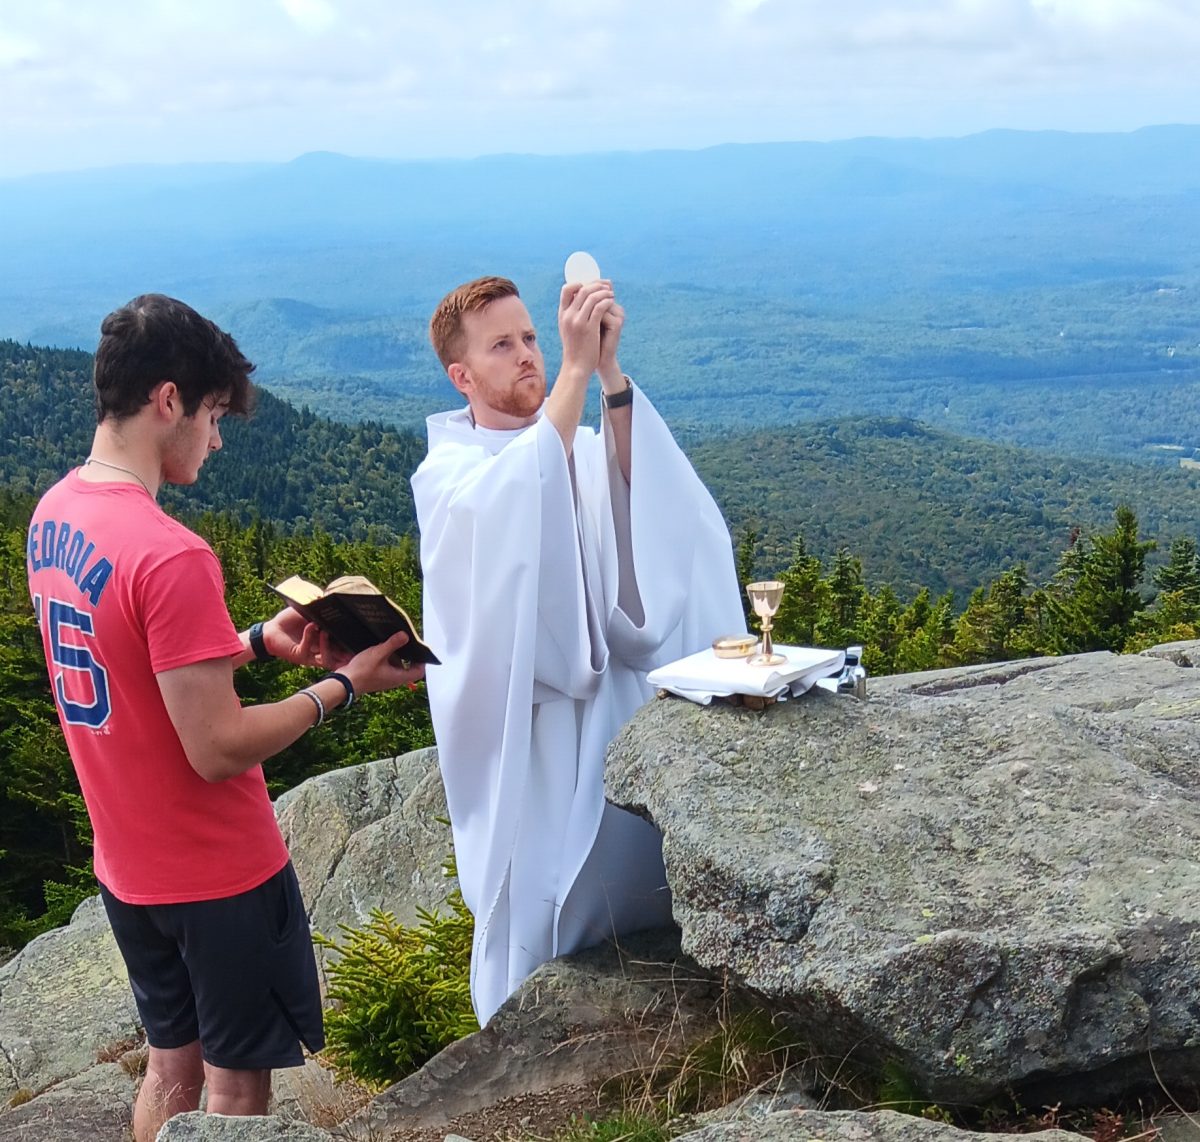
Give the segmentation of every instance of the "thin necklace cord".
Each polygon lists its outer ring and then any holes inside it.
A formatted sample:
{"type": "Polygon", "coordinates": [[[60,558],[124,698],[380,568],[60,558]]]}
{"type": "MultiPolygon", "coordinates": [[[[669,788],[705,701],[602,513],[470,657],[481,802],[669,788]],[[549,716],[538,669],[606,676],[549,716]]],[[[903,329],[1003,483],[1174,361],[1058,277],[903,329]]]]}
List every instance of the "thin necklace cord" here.
{"type": "Polygon", "coordinates": [[[84,460],[84,465],[93,464],[97,464],[129,475],[136,479],[152,498],[154,498],[147,484],[135,471],[107,461],[91,456],[84,460]]]}

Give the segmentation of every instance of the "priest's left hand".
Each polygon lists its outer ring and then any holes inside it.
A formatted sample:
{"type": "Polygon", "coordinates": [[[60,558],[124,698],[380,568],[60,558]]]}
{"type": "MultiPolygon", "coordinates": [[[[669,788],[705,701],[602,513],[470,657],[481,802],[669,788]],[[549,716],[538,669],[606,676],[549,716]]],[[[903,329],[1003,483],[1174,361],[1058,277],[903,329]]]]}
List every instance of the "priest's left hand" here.
{"type": "Polygon", "coordinates": [[[602,381],[609,380],[606,390],[616,391],[624,387],[620,367],[617,360],[617,351],[625,318],[625,312],[620,304],[616,303],[601,317],[600,348],[597,371],[602,381]]]}

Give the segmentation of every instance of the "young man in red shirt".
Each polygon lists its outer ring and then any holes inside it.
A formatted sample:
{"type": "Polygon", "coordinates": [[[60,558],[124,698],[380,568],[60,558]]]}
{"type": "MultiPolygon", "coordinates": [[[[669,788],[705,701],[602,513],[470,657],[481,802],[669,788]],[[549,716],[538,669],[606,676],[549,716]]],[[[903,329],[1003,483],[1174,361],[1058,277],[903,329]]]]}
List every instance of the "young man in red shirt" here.
{"type": "Polygon", "coordinates": [[[150,1142],[171,1115],[196,1108],[207,1083],[209,1112],[237,1115],[266,1113],[272,1068],[302,1064],[302,1044],[314,1052],[323,1046],[320,995],[305,908],[267,792],[261,764],[356,696],[414,682],[423,669],[393,664],[404,635],[348,658],[290,608],[239,635],[228,616],[220,565],[206,542],[159,509],[155,496],[163,483],[192,484],[210,453],[221,447],[221,416],[249,411],[252,368],[229,335],[180,301],[146,294],[106,317],[93,373],[98,422],[90,456],[43,496],[29,525],[27,567],[58,712],[94,828],[94,867],[148,1037],[149,1065],[134,1108],[135,1139],[150,1142]],[[236,666],[273,657],[338,670],[279,702],[242,707],[233,684],[236,666]]]}

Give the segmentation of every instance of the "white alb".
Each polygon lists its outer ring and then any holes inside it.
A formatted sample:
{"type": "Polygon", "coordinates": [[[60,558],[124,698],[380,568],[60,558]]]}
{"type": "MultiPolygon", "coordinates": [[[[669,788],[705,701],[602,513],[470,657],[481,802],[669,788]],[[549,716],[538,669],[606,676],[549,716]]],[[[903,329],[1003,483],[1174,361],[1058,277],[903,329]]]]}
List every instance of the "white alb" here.
{"type": "Polygon", "coordinates": [[[476,428],[467,410],[429,417],[429,453],[413,477],[424,571],[424,634],[444,664],[427,670],[427,683],[463,896],[475,919],[471,993],[482,1024],[539,964],[610,936],[670,921],[658,831],[638,817],[606,805],[602,784],[605,749],[624,723],[654,692],[644,679],[649,670],[709,645],[718,634],[745,629],[729,534],[718,508],[645,395],[637,390],[633,407],[631,481],[627,485],[617,466],[610,429],[578,429],[570,462],[552,422],[544,418],[523,431],[501,432],[476,428]]]}

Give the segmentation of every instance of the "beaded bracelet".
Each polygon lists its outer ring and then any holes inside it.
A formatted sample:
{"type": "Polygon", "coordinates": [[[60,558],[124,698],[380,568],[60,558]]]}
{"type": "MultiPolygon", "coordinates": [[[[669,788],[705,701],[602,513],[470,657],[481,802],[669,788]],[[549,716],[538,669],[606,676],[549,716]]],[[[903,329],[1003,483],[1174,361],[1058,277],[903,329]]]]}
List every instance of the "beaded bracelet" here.
{"type": "Polygon", "coordinates": [[[313,690],[305,688],[296,692],[305,696],[312,701],[317,711],[317,719],[312,728],[319,727],[325,719],[326,713],[326,708],[320,697],[313,690]]]}

